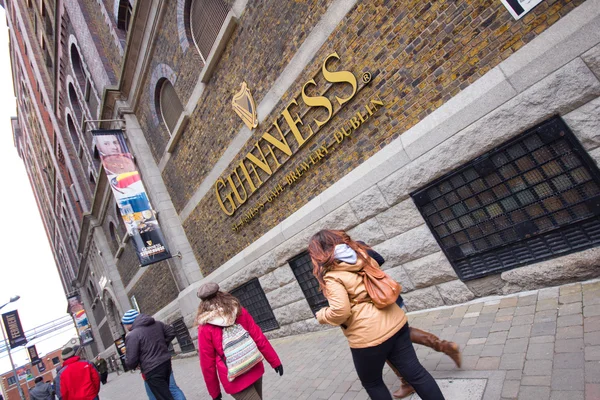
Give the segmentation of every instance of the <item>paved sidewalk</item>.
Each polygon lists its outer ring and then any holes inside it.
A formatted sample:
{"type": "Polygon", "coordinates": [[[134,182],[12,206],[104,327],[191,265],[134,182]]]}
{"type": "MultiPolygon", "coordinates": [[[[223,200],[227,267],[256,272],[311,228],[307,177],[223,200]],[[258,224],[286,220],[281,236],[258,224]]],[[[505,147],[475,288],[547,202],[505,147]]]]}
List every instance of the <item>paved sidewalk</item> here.
{"type": "MultiPolygon", "coordinates": [[[[550,399],[583,400],[600,400],[600,281],[590,281],[499,298],[488,299],[457,306],[409,314],[410,324],[460,344],[463,351],[463,368],[459,371],[448,357],[421,346],[417,346],[417,353],[424,366],[434,375],[448,400],[505,399],[546,400],[550,399]]],[[[342,400],[369,399],[357,378],[346,341],[339,329],[274,340],[273,343],[283,362],[286,374],[280,378],[269,367],[264,379],[264,398],[273,400],[320,399],[342,400]]],[[[210,400],[205,388],[197,357],[174,361],[175,377],[189,400],[210,400]]],[[[108,384],[101,389],[101,400],[133,400],[146,398],[141,378],[138,372],[118,375],[111,374],[108,384]]],[[[383,378],[392,391],[398,387],[398,380],[386,367],[383,378]]]]}

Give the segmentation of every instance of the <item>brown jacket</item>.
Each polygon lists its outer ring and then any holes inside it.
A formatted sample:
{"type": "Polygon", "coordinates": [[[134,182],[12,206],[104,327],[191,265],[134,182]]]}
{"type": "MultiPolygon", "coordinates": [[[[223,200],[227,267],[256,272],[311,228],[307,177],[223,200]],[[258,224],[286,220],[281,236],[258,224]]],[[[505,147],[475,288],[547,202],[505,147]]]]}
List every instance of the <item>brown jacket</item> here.
{"type": "MultiPolygon", "coordinates": [[[[361,276],[356,273],[362,269],[363,263],[359,257],[356,264],[340,263],[330,271],[326,273],[324,278],[329,306],[318,311],[316,316],[319,323],[338,326],[343,324],[347,327],[343,330],[351,348],[359,348],[372,347],[381,344],[398,332],[406,324],[407,319],[403,310],[396,303],[383,309],[378,309],[370,302],[363,302],[356,304],[356,300],[363,298],[367,293],[361,276]]],[[[369,256],[369,261],[374,262],[369,256]]]]}

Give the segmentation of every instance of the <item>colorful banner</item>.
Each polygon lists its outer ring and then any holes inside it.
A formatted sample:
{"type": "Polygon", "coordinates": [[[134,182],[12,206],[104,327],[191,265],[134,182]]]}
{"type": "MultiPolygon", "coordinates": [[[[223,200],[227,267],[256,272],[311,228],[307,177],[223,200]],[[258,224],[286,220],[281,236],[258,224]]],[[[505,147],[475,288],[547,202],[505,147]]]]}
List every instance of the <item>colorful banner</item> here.
{"type": "Polygon", "coordinates": [[[148,198],[143,184],[125,140],[123,130],[93,130],[92,134],[111,187],[122,216],[137,253],[141,266],[146,266],[167,259],[171,257],[161,230],[148,198]]]}
{"type": "Polygon", "coordinates": [[[11,349],[18,347],[27,343],[27,339],[26,338],[19,318],[18,311],[14,310],[2,314],[2,318],[4,325],[5,331],[7,334],[9,342],[11,349]]]}
{"type": "Polygon", "coordinates": [[[73,316],[80,339],[81,345],[85,345],[90,343],[94,341],[91,326],[89,322],[84,308],[79,295],[75,295],[67,298],[68,303],[69,311],[73,316]]]}

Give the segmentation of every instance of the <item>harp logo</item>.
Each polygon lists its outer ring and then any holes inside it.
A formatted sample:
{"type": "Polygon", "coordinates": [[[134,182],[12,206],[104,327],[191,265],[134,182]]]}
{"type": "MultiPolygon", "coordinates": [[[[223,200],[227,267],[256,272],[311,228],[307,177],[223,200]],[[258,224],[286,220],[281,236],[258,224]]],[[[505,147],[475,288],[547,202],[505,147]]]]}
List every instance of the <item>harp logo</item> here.
{"type": "Polygon", "coordinates": [[[258,125],[256,110],[256,106],[254,100],[246,82],[243,82],[241,86],[240,91],[235,94],[232,100],[232,106],[234,110],[243,121],[250,130],[255,129],[258,125]]]}

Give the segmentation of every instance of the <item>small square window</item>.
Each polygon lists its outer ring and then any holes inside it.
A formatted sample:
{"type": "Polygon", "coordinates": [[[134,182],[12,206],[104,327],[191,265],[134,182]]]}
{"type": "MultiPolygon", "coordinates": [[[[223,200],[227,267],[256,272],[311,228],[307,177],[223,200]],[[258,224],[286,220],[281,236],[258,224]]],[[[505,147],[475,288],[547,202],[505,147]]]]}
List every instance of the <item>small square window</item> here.
{"type": "Polygon", "coordinates": [[[52,361],[53,365],[57,365],[60,364],[60,359],[59,357],[56,357],[52,358],[52,361]]]}

